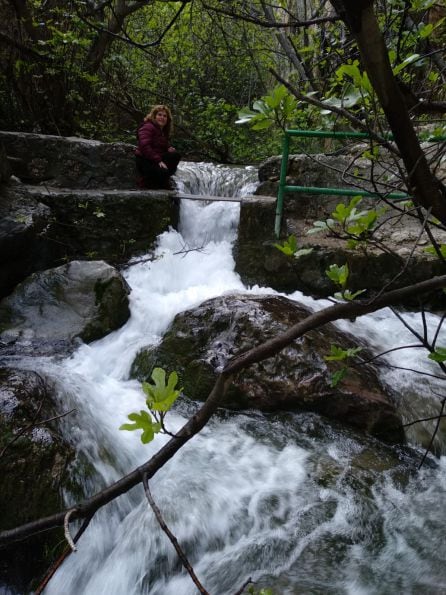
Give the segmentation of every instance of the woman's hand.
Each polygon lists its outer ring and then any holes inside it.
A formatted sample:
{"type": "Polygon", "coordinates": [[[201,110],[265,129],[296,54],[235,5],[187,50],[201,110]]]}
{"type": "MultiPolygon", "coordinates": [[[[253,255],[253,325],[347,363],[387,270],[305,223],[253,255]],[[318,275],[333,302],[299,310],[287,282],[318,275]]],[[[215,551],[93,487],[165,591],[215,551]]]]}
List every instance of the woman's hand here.
{"type": "Polygon", "coordinates": [[[161,169],[168,169],[167,165],[162,161],[160,161],[159,164],[158,164],[161,169]]]}

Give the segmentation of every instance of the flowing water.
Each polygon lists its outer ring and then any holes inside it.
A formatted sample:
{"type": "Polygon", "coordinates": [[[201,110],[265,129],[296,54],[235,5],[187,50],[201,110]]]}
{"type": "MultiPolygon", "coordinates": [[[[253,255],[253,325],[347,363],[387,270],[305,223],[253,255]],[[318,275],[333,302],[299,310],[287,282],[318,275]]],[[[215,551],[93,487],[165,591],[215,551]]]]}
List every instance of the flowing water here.
{"type": "MultiPolygon", "coordinates": [[[[389,447],[329,423],[312,413],[265,415],[253,412],[235,413],[221,412],[151,480],[152,495],[210,595],[229,595],[236,592],[250,576],[258,588],[270,586],[276,595],[319,594],[446,594],[446,523],[442,509],[446,485],[446,457],[430,460],[418,474],[415,469],[423,452],[414,433],[411,448],[389,447]]],[[[162,435],[149,445],[142,445],[136,433],[118,431],[128,413],[143,408],[144,396],[138,383],[128,378],[131,363],[140,347],[158,343],[175,315],[221,293],[234,291],[267,292],[267,288],[245,288],[235,271],[231,248],[236,234],[239,209],[238,203],[203,203],[189,200],[182,203],[180,231],[168,231],[160,236],[154,261],[130,265],[125,274],[131,289],[131,318],[123,328],[92,344],[83,346],[64,362],[41,361],[41,370],[57,384],[61,409],[77,408],[77,413],[65,419],[66,432],[77,445],[87,494],[92,494],[143,463],[167,440],[162,435]]],[[[100,511],[78,543],[78,551],[63,564],[44,593],[48,595],[190,595],[198,593],[148,506],[141,485],[100,511]]],[[[252,192],[256,171],[199,164],[183,164],[177,177],[184,192],[225,195],[252,192]]],[[[407,342],[413,343],[401,323],[387,311],[339,325],[364,338],[376,352],[407,342]]],[[[382,379],[395,389],[408,418],[432,407],[433,391],[440,391],[439,381],[432,379],[432,386],[412,373],[385,367],[382,379]]],[[[390,353],[386,361],[401,366],[435,372],[419,351],[390,353]]],[[[168,428],[175,432],[198,406],[184,399],[168,417],[168,428]]],[[[296,293],[290,296],[315,309],[326,305],[296,293]]],[[[430,315],[429,324],[436,323],[436,316],[430,315]]]]}

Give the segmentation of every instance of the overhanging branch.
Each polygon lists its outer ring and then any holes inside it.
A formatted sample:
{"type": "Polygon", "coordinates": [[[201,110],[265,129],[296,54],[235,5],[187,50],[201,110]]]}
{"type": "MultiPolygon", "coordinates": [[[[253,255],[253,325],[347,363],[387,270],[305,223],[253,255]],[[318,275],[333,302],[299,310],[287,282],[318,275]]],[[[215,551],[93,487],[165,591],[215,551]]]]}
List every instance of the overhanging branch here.
{"type": "MultiPolygon", "coordinates": [[[[144,475],[150,480],[181,448],[186,443],[204,427],[220,404],[230,384],[233,375],[250,365],[272,356],[307,332],[339,319],[349,319],[371,313],[410,297],[416,297],[425,293],[441,289],[446,287],[446,274],[413,285],[394,290],[369,301],[340,303],[310,315],[278,336],[237,356],[229,361],[219,376],[208,398],[196,414],[192,416],[173,438],[165,445],[148,461],[107,488],[76,506],[72,507],[71,520],[91,517],[98,510],[141,482],[144,475]]],[[[36,533],[63,526],[65,517],[69,509],[1,533],[0,534],[0,546],[4,546],[12,542],[24,539],[36,533]]]]}

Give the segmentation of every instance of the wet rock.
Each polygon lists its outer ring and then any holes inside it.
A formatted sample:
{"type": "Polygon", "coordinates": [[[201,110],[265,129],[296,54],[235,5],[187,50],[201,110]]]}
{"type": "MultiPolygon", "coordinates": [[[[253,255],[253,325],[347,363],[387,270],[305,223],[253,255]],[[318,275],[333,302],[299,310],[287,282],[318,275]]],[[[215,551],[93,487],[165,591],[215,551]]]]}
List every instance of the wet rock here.
{"type": "MultiPolygon", "coordinates": [[[[307,233],[313,226],[313,219],[297,214],[286,213],[283,224],[283,234],[280,241],[274,236],[276,201],[274,197],[247,197],[242,201],[238,236],[234,249],[235,267],[245,284],[271,287],[279,291],[292,292],[297,290],[316,297],[328,297],[338,290],[325,273],[331,264],[343,265],[347,262],[350,272],[348,286],[351,291],[367,289],[370,296],[387,286],[393,289],[422,281],[444,273],[444,264],[437,258],[425,252],[425,243],[416,242],[420,231],[418,222],[409,216],[390,219],[388,224],[381,228],[379,241],[385,243],[388,249],[383,251],[370,245],[365,249],[349,249],[345,241],[326,233],[311,235],[307,233]],[[312,252],[297,259],[283,254],[273,245],[291,235],[295,235],[299,248],[311,248],[312,252]]],[[[446,304],[445,294],[440,291],[426,296],[426,304],[435,309],[444,308],[446,304]]],[[[439,230],[434,230],[440,244],[446,242],[446,233],[439,230]]],[[[405,300],[404,306],[419,308],[419,300],[405,300]]]]}
{"type": "MultiPolygon", "coordinates": [[[[61,435],[56,421],[45,421],[55,416],[55,409],[51,394],[51,389],[44,378],[34,372],[0,367],[0,511],[0,530],[11,529],[57,512],[64,508],[62,493],[71,483],[68,467],[74,456],[74,450],[61,435]]],[[[64,545],[63,529],[41,533],[25,541],[13,544],[2,550],[0,557],[0,583],[17,593],[31,592],[30,580],[44,572],[55,555],[64,545]]]]}
{"type": "Polygon", "coordinates": [[[3,344],[2,353],[16,353],[45,354],[69,352],[79,340],[89,342],[100,338],[123,325],[129,317],[128,293],[129,289],[124,279],[117,270],[101,261],[82,262],[74,261],[69,264],[32,275],[25,281],[17,286],[12,294],[0,302],[0,339],[3,344]]]}
{"type": "MultiPolygon", "coordinates": [[[[326,325],[323,329],[311,331],[275,356],[252,366],[238,374],[228,392],[224,406],[237,409],[254,408],[264,411],[289,410],[313,411],[345,423],[389,441],[400,441],[404,439],[400,419],[395,410],[391,399],[379,382],[375,369],[369,365],[361,365],[350,370],[344,381],[335,387],[331,386],[333,374],[340,368],[338,363],[325,361],[324,356],[329,354],[331,344],[346,348],[358,346],[357,339],[340,332],[332,325],[326,325]]],[[[203,400],[207,398],[217,374],[231,357],[277,335],[310,314],[305,308],[283,297],[273,296],[254,297],[243,295],[231,295],[207,301],[195,309],[178,315],[159,346],[139,352],[132,367],[132,375],[141,380],[149,379],[153,367],[158,366],[178,372],[186,395],[194,399],[203,400]]]]}
{"type": "Polygon", "coordinates": [[[0,141],[5,149],[12,173],[28,184],[45,184],[51,186],[75,188],[135,188],[135,162],[133,145],[122,143],[106,143],[80,138],[17,132],[0,131],[0,141]]]}
{"type": "Polygon", "coordinates": [[[12,185],[8,186],[4,185],[0,187],[0,298],[10,293],[16,284],[22,281],[31,273],[40,267],[51,266],[54,262],[51,253],[45,246],[44,237],[51,218],[51,212],[48,207],[34,199],[23,187],[12,185]]]}
{"type": "Polygon", "coordinates": [[[11,169],[9,164],[7,158],[6,152],[4,147],[0,142],[0,185],[7,183],[11,175],[11,169]]]}
{"type": "Polygon", "coordinates": [[[52,241],[53,250],[59,258],[59,265],[62,258],[73,260],[105,260],[111,264],[122,263],[132,256],[150,250],[154,245],[159,234],[168,230],[169,226],[177,227],[179,208],[170,191],[105,190],[62,189],[35,187],[27,187],[35,200],[46,205],[51,209],[52,218],[48,233],[52,241]]]}

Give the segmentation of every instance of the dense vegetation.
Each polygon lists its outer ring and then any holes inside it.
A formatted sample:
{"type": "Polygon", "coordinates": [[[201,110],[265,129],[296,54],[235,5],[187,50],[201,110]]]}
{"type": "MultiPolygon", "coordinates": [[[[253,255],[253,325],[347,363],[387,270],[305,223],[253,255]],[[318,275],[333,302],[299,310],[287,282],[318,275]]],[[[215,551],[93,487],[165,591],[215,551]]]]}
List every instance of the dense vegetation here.
{"type": "MultiPolygon", "coordinates": [[[[446,64],[444,60],[446,8],[432,0],[335,0],[319,2],[312,0],[245,1],[189,0],[4,0],[0,8],[4,31],[0,32],[0,126],[5,129],[134,142],[137,124],[153,103],[167,103],[172,107],[176,121],[175,144],[186,156],[231,163],[258,161],[280,150],[281,128],[290,127],[363,130],[371,134],[370,148],[360,151],[374,166],[384,145],[392,159],[393,186],[412,194],[411,216],[420,218],[421,232],[429,235],[430,249],[446,264],[446,246],[437,244],[429,229],[446,226],[446,191],[433,166],[444,153],[444,143],[427,156],[420,146],[423,135],[440,138],[444,133],[446,64]],[[395,143],[388,143],[388,129],[393,133],[395,143]]],[[[76,520],[85,521],[75,539],[81,535],[97,510],[134,486],[153,476],[186,442],[202,428],[219,405],[233,377],[248,366],[268,358],[311,330],[341,318],[351,319],[399,302],[402,296],[421,296],[424,291],[445,288],[445,276],[389,292],[390,283],[370,301],[355,300],[363,291],[351,292],[348,288],[348,266],[331,265],[327,273],[340,290],[338,304],[315,313],[268,342],[261,343],[226,362],[205,404],[151,460],[75,508],[2,534],[3,544],[76,520]]],[[[347,205],[338,205],[332,219],[319,223],[363,248],[370,241],[379,212],[357,211],[355,199],[347,205]]],[[[445,374],[446,370],[446,347],[435,345],[444,317],[433,338],[428,339],[423,318],[423,336],[415,329],[409,329],[445,374]]],[[[147,439],[154,428],[143,413],[134,415],[124,429],[144,428],[147,439]]],[[[299,251],[292,236],[279,249],[294,256],[299,251]]],[[[148,404],[164,414],[163,403],[150,392],[148,404]]],[[[356,351],[332,351],[329,357],[343,361],[356,351]]],[[[157,391],[164,394],[174,379],[165,388],[162,372],[158,372],[157,391]]],[[[446,398],[440,394],[438,420],[445,415],[446,398]]],[[[299,151],[318,151],[321,147],[304,142],[299,151]]],[[[323,148],[332,152],[339,147],[332,144],[323,148]]],[[[409,257],[396,279],[410,263],[409,257]]]]}
{"type": "MultiPolygon", "coordinates": [[[[326,2],[294,2],[283,0],[274,3],[237,1],[226,3],[210,0],[169,1],[91,0],[10,0],[1,6],[3,30],[0,36],[0,128],[133,142],[137,124],[153,102],[170,104],[176,117],[176,142],[187,155],[227,162],[257,161],[280,150],[279,127],[289,124],[305,127],[346,127],[345,117],[298,100],[289,93],[275,102],[270,93],[277,85],[277,75],[285,79],[302,94],[327,102],[327,107],[347,109],[373,130],[383,126],[380,109],[367,76],[359,66],[359,53],[346,27],[342,26],[332,6],[326,2]],[[253,107],[253,127],[235,125],[238,112],[247,107],[253,107]],[[277,125],[273,134],[261,133],[273,120],[277,125]]],[[[388,49],[394,73],[415,119],[438,122],[444,96],[445,66],[441,50],[444,45],[444,8],[431,0],[386,0],[380,2],[377,12],[388,49]]]]}

